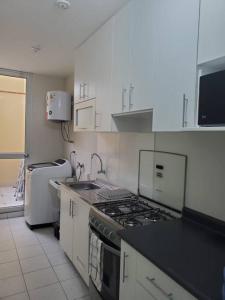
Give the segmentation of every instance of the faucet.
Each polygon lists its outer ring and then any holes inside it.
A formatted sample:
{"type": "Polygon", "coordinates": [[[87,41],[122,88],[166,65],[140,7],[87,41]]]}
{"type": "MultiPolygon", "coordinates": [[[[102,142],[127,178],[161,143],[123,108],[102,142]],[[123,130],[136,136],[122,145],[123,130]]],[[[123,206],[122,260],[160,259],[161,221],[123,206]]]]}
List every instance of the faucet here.
{"type": "Polygon", "coordinates": [[[99,171],[98,170],[98,174],[106,174],[106,172],[103,168],[103,163],[101,157],[96,153],[92,153],[91,156],[91,161],[94,157],[95,156],[99,159],[101,167],[99,171]]]}

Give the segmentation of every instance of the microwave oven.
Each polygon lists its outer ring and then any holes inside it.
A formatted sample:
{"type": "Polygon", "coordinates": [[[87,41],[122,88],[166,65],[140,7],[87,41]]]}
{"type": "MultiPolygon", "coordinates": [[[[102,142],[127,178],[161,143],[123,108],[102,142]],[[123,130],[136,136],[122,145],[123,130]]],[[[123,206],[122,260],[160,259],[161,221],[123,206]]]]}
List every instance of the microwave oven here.
{"type": "Polygon", "coordinates": [[[205,75],[200,77],[199,94],[199,98],[198,121],[198,125],[201,126],[211,126],[211,127],[215,126],[219,127],[220,126],[225,126],[225,70],[205,75]]]}

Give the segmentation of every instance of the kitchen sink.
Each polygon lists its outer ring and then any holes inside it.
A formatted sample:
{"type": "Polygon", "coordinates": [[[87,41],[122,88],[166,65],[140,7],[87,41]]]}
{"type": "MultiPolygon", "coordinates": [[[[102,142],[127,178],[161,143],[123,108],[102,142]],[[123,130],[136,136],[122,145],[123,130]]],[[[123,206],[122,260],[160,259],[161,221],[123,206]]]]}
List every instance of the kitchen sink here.
{"type": "Polygon", "coordinates": [[[75,183],[67,183],[67,187],[68,186],[73,189],[76,190],[92,190],[99,189],[101,188],[97,185],[93,183],[89,182],[79,182],[75,183]]]}

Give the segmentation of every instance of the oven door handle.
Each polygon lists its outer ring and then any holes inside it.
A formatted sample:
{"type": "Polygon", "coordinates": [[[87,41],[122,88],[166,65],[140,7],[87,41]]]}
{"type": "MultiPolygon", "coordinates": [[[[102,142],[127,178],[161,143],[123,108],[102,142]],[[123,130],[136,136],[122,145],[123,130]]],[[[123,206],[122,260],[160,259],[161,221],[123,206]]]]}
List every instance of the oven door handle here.
{"type": "Polygon", "coordinates": [[[115,255],[120,257],[120,251],[112,247],[107,244],[104,243],[106,242],[102,242],[103,249],[105,249],[114,254],[115,254],[115,255]]]}

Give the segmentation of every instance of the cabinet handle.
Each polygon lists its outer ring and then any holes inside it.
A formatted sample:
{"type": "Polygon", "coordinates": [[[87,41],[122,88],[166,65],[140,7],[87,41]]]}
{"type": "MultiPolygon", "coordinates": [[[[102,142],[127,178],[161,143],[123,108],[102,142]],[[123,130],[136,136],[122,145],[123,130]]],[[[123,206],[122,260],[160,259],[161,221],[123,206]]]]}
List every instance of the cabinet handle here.
{"type": "Polygon", "coordinates": [[[171,300],[175,299],[173,298],[173,294],[172,293],[168,293],[161,288],[156,282],[156,279],[154,278],[150,278],[147,276],[146,275],[146,280],[149,282],[164,295],[167,299],[171,300]]]}
{"type": "Polygon", "coordinates": [[[80,98],[82,98],[82,84],[80,84],[80,98]]]}
{"type": "Polygon", "coordinates": [[[129,276],[125,275],[126,263],[126,259],[128,256],[124,251],[123,256],[123,265],[122,280],[124,284],[126,278],[129,278],[127,277],[129,276]]]}
{"type": "Polygon", "coordinates": [[[78,255],[77,258],[77,259],[80,264],[81,264],[84,269],[85,269],[85,265],[82,261],[78,255]]]}
{"type": "Polygon", "coordinates": [[[183,114],[182,127],[187,127],[188,123],[187,119],[187,115],[188,101],[188,97],[187,99],[186,94],[184,94],[183,97],[183,114]]]}
{"type": "Polygon", "coordinates": [[[69,216],[71,216],[71,199],[70,199],[69,212],[69,216]]]}
{"type": "Polygon", "coordinates": [[[74,215],[74,203],[75,202],[71,201],[72,205],[72,213],[71,214],[73,219],[74,215]]]}
{"type": "Polygon", "coordinates": [[[101,118],[102,114],[97,112],[95,112],[95,128],[101,127],[101,118]],[[99,115],[99,122],[97,122],[98,117],[99,115]]]}
{"type": "Polygon", "coordinates": [[[88,98],[88,96],[86,92],[87,84],[88,83],[84,83],[83,86],[83,98],[88,98]]]}
{"type": "Polygon", "coordinates": [[[125,95],[127,91],[126,87],[125,89],[124,87],[122,90],[122,111],[124,111],[126,107],[125,102],[125,95]]]}
{"type": "Polygon", "coordinates": [[[134,87],[131,83],[129,91],[129,110],[131,110],[133,108],[132,97],[134,89],[134,87]]]}

